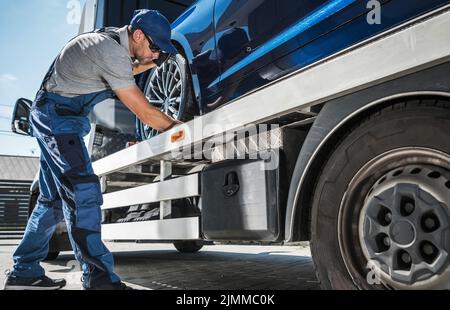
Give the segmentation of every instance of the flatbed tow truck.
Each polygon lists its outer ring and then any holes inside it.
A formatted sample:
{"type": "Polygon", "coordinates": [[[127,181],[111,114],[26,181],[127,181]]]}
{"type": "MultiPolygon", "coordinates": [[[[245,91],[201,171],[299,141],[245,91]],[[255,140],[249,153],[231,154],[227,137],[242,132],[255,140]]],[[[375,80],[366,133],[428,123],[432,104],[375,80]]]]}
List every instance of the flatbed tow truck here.
{"type": "MultiPolygon", "coordinates": [[[[205,241],[310,242],[316,274],[324,289],[376,288],[407,289],[450,289],[450,7],[446,5],[295,72],[213,111],[148,140],[136,144],[94,162],[93,166],[100,179],[104,194],[102,236],[106,240],[142,240],[158,242],[173,242],[181,252],[194,252],[200,249],[205,241]]],[[[88,144],[92,147],[95,137],[95,123],[88,144]]]]}

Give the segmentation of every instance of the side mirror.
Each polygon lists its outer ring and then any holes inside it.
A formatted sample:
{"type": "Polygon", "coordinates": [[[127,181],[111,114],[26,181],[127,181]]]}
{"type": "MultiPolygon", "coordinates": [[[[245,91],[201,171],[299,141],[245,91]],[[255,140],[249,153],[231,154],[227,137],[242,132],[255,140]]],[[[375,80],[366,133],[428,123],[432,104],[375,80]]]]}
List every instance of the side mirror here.
{"type": "Polygon", "coordinates": [[[14,133],[22,135],[29,135],[29,116],[32,104],[32,101],[24,98],[19,98],[16,102],[13,112],[12,119],[11,128],[14,133]]]}

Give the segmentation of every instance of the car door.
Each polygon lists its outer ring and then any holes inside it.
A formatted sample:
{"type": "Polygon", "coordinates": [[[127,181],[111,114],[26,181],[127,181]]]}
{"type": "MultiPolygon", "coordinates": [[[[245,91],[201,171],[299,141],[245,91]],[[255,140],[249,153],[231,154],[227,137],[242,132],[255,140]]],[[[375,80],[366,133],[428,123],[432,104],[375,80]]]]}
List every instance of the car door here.
{"type": "MultiPolygon", "coordinates": [[[[249,1],[241,0],[216,0],[214,13],[216,40],[221,76],[211,84],[218,84],[219,95],[212,109],[271,81],[256,71],[266,67],[274,61],[272,52],[278,49],[283,53],[289,53],[289,48],[270,43],[287,29],[317,8],[324,4],[328,0],[253,0],[249,1]]],[[[292,49],[298,48],[299,43],[293,39],[290,43],[292,49]]]]}
{"type": "Polygon", "coordinates": [[[243,63],[248,56],[269,38],[275,36],[275,31],[276,19],[274,15],[277,0],[254,0],[250,1],[236,0],[216,0],[214,12],[216,42],[218,54],[220,70],[222,75],[222,79],[217,79],[213,83],[220,83],[223,85],[227,83],[229,70],[235,66],[239,66],[240,70],[238,76],[233,75],[233,78],[239,78],[245,75],[247,70],[251,70],[251,64],[243,63]]]}

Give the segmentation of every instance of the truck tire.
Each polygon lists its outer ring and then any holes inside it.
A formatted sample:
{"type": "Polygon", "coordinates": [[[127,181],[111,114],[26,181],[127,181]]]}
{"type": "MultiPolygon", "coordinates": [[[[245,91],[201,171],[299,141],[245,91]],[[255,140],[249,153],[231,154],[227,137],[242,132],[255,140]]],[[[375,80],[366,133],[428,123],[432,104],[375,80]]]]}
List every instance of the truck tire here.
{"type": "MultiPolygon", "coordinates": [[[[175,119],[185,122],[193,119],[198,110],[194,96],[191,78],[186,60],[180,53],[171,57],[161,66],[156,68],[151,72],[145,85],[144,94],[154,106],[175,119]]],[[[159,134],[159,132],[138,120],[138,128],[139,134],[142,140],[147,140],[159,134]]]]}
{"type": "Polygon", "coordinates": [[[201,240],[196,240],[194,241],[181,241],[175,242],[173,243],[175,248],[181,253],[195,253],[199,251],[203,246],[203,241],[201,240]]]}
{"type": "Polygon", "coordinates": [[[350,129],[336,145],[322,167],[313,192],[311,218],[311,249],[317,277],[323,289],[450,289],[450,177],[450,102],[432,98],[395,103],[372,114],[350,129]]]}

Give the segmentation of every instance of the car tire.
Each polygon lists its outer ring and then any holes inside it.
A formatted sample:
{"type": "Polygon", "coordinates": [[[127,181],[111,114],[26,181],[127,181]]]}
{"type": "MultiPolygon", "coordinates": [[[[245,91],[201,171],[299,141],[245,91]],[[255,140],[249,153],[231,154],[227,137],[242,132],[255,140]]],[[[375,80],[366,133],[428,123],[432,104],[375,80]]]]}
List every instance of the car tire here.
{"type": "MultiPolygon", "coordinates": [[[[183,122],[191,120],[198,114],[198,108],[194,97],[191,76],[186,59],[180,53],[169,58],[164,64],[154,69],[150,74],[145,84],[144,93],[152,105],[158,108],[165,113],[174,118],[183,122]]],[[[138,120],[138,131],[142,140],[148,140],[159,134],[158,131],[138,120]]]]}
{"type": "Polygon", "coordinates": [[[202,240],[195,240],[193,241],[181,241],[175,242],[173,243],[175,248],[181,253],[195,253],[199,251],[200,251],[204,244],[202,240]]]}
{"type": "Polygon", "coordinates": [[[349,129],[334,149],[322,167],[313,192],[311,216],[311,249],[317,277],[323,289],[450,289],[450,245],[444,241],[449,237],[450,191],[450,102],[435,99],[398,102],[376,112],[349,129]],[[436,219],[434,230],[427,235],[424,231],[429,228],[423,220],[436,219]],[[431,235],[436,238],[434,248],[427,242],[431,235]],[[407,205],[411,213],[405,212],[407,205]],[[434,253],[430,258],[426,253],[434,253]],[[424,245],[429,245],[428,252],[424,245]],[[391,260],[391,265],[385,263],[391,260]]]}

